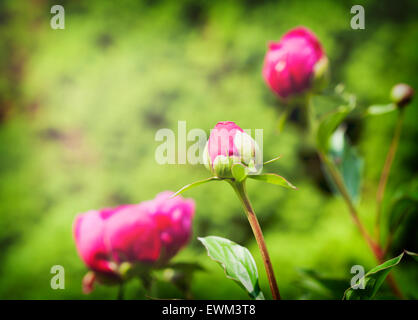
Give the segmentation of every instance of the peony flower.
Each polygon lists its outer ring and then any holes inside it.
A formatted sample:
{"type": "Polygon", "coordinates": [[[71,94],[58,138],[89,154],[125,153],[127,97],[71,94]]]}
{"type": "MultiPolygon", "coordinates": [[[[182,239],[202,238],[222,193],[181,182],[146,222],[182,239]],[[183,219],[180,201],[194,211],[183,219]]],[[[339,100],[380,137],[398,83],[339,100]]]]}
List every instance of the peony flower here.
{"type": "Polygon", "coordinates": [[[195,205],[193,199],[185,199],[180,196],[170,198],[174,193],[170,191],[166,191],[157,195],[155,199],[143,202],[140,204],[150,216],[153,220],[160,235],[162,250],[159,260],[160,262],[165,263],[175,255],[190,239],[192,228],[192,220],[195,209],[195,205]]]}
{"type": "Polygon", "coordinates": [[[172,192],[166,191],[157,195],[155,199],[138,204],[124,205],[112,209],[92,210],[77,216],[74,222],[73,230],[77,251],[84,262],[95,274],[88,273],[83,281],[83,288],[85,292],[90,292],[96,277],[103,282],[119,282],[122,278],[121,266],[132,266],[157,267],[166,264],[189,240],[191,233],[191,224],[195,207],[193,199],[185,199],[180,196],[171,199],[172,192]]]}
{"type": "Polygon", "coordinates": [[[230,121],[224,121],[216,124],[215,128],[212,130],[204,151],[204,162],[206,167],[216,176],[222,178],[232,178],[231,168],[235,164],[241,164],[247,167],[250,172],[254,173],[259,169],[258,166],[262,160],[262,155],[256,142],[236,124],[230,121]]]}
{"type": "Polygon", "coordinates": [[[302,94],[323,84],[327,74],[328,60],[316,36],[309,30],[303,27],[297,27],[284,35],[279,42],[275,42],[271,43],[265,57],[263,72],[263,76],[267,84],[283,101],[287,101],[291,98],[302,94]]]}

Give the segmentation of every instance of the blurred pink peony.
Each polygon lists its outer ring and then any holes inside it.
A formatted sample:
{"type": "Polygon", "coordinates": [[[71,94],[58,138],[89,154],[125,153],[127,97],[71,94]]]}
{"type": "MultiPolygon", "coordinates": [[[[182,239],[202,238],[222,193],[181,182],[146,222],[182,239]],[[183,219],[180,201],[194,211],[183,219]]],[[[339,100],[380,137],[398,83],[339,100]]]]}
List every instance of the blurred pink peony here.
{"type": "Polygon", "coordinates": [[[190,199],[185,199],[180,196],[170,199],[172,192],[166,191],[157,195],[155,199],[143,202],[139,204],[124,205],[111,209],[94,210],[78,215],[74,221],[73,230],[77,250],[82,259],[89,268],[95,272],[93,276],[90,272],[83,282],[83,288],[85,292],[91,291],[93,283],[97,276],[108,281],[116,281],[120,280],[119,268],[122,263],[139,264],[146,266],[161,266],[168,262],[188,241],[191,234],[192,220],[195,208],[194,201],[190,199]]]}
{"type": "Polygon", "coordinates": [[[318,78],[317,85],[321,85],[326,76],[328,60],[317,38],[309,29],[302,27],[297,27],[285,34],[280,41],[271,43],[265,57],[263,72],[263,77],[268,85],[282,100],[286,101],[291,98],[307,91],[314,86],[314,78],[318,78]]]}

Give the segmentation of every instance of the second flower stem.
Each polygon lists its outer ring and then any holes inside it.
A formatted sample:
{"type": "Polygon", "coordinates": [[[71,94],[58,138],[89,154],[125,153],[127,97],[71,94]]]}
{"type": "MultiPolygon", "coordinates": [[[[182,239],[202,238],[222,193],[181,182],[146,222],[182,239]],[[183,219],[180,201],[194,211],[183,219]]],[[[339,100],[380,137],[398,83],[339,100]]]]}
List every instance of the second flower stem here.
{"type": "Polygon", "coordinates": [[[379,245],[372,238],[369,234],[364,226],[361,222],[358,216],[357,211],[346,188],[340,173],[331,160],[323,153],[319,153],[320,158],[327,168],[329,172],[339,191],[347,205],[349,209],[350,214],[354,222],[358,228],[361,234],[366,241],[378,261],[381,261],[383,257],[383,253],[379,245]]]}
{"type": "Polygon", "coordinates": [[[404,109],[400,109],[398,115],[396,126],[393,138],[386,158],[380,179],[376,196],[377,209],[376,213],[375,230],[377,240],[380,240],[380,225],[382,209],[382,203],[386,186],[389,176],[393,161],[396,153],[400,138],[402,129],[404,114],[404,109]]]}
{"type": "MultiPolygon", "coordinates": [[[[326,154],[318,150],[318,153],[321,161],[326,167],[331,176],[332,179],[347,205],[351,216],[354,222],[358,228],[362,236],[366,241],[372,252],[379,264],[384,263],[384,252],[378,241],[379,239],[376,241],[371,237],[360,220],[356,209],[348,192],[345,186],[344,181],[339,171],[334,164],[332,160],[330,160],[326,154]]],[[[313,108],[311,99],[308,97],[306,106],[309,125],[309,131],[313,137],[317,134],[315,132],[317,129],[317,122],[313,113],[313,108]]],[[[404,297],[397,284],[394,278],[390,273],[386,279],[392,291],[398,298],[403,299],[404,297]]],[[[402,115],[400,115],[398,119],[397,132],[394,137],[395,143],[392,143],[391,149],[393,149],[393,156],[394,156],[399,138],[402,124],[402,115]]],[[[388,167],[390,169],[392,158],[388,167]]]]}
{"type": "Polygon", "coordinates": [[[273,267],[269,255],[265,242],[262,231],[257,218],[247,194],[245,187],[245,182],[236,182],[234,181],[230,183],[233,188],[234,189],[243,205],[245,211],[256,240],[263,260],[272,294],[273,300],[280,300],[280,295],[277,283],[275,277],[273,267]]]}
{"type": "MultiPolygon", "coordinates": [[[[374,255],[379,264],[382,264],[384,261],[384,253],[380,245],[375,241],[371,237],[364,226],[361,222],[358,216],[357,211],[345,186],[342,178],[338,170],[332,162],[325,154],[319,153],[320,157],[322,161],[326,166],[331,176],[347,205],[349,209],[351,215],[361,234],[366,241],[374,255]]],[[[388,274],[386,279],[392,291],[398,298],[403,299],[404,297],[392,275],[388,274]]]]}

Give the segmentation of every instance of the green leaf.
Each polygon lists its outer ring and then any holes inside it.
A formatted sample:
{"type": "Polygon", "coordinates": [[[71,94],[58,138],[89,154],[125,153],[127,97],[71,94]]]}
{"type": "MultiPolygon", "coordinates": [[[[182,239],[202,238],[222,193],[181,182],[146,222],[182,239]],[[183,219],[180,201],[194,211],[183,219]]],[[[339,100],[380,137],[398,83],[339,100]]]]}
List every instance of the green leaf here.
{"type": "Polygon", "coordinates": [[[223,179],[216,177],[210,177],[210,178],[194,182],[183,187],[171,196],[170,198],[173,198],[190,189],[202,184],[212,181],[216,181],[223,180],[223,179]]]}
{"type": "Polygon", "coordinates": [[[354,106],[342,106],[338,108],[338,110],[327,114],[323,116],[320,120],[320,122],[317,130],[316,137],[318,147],[321,151],[326,153],[328,151],[330,138],[335,130],[352,110],[354,106]]]}
{"type": "Polygon", "coordinates": [[[198,239],[206,247],[209,257],[220,264],[223,268],[227,277],[235,281],[246,290],[253,299],[264,300],[264,296],[259,287],[258,274],[257,268],[254,260],[249,250],[227,239],[215,236],[210,236],[198,239]]]}
{"type": "Polygon", "coordinates": [[[358,284],[362,281],[364,281],[364,289],[358,288],[356,290],[354,285],[345,291],[343,299],[350,300],[368,300],[374,297],[384,281],[388,274],[394,266],[398,265],[404,255],[404,251],[400,255],[392,259],[386,261],[370,270],[363,278],[359,280],[358,284]]]}
{"type": "Polygon", "coordinates": [[[396,197],[391,206],[388,217],[388,226],[389,232],[393,234],[407,217],[411,213],[416,212],[416,208],[418,207],[418,195],[417,190],[408,190],[408,192],[403,194],[400,196],[396,197]]]}
{"type": "Polygon", "coordinates": [[[247,169],[244,165],[240,164],[234,164],[231,169],[234,179],[238,182],[242,182],[247,176],[247,169]]]}
{"type": "Polygon", "coordinates": [[[297,189],[296,187],[284,178],[276,174],[272,173],[264,173],[266,174],[254,175],[249,175],[248,177],[252,179],[257,180],[263,181],[268,183],[281,186],[292,189],[297,189]]]}
{"type": "Polygon", "coordinates": [[[389,113],[395,111],[397,108],[395,104],[391,103],[392,104],[382,105],[373,105],[368,107],[366,111],[366,114],[369,115],[379,115],[389,113]]]}
{"type": "MultiPolygon", "coordinates": [[[[329,156],[341,174],[345,186],[354,202],[358,201],[360,197],[361,186],[364,163],[363,159],[358,154],[355,148],[350,143],[345,134],[345,130],[341,127],[335,131],[331,137],[329,146],[329,156]]],[[[332,179],[328,175],[327,177],[329,182],[335,192],[338,192],[332,179]]]]}
{"type": "Polygon", "coordinates": [[[386,235],[386,246],[387,250],[394,250],[403,248],[406,246],[402,243],[408,234],[414,233],[414,229],[413,225],[416,224],[416,220],[418,216],[418,181],[411,181],[413,182],[400,187],[391,201],[388,210],[384,211],[384,223],[381,224],[381,232],[386,235]]]}

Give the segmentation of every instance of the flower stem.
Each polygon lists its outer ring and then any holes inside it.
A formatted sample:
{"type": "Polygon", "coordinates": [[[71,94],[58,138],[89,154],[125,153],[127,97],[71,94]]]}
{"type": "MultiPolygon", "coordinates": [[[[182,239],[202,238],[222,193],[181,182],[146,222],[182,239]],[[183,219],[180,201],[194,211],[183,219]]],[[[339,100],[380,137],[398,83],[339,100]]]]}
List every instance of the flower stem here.
{"type": "Polygon", "coordinates": [[[340,173],[331,160],[323,153],[319,152],[319,156],[322,162],[324,163],[343,198],[347,205],[349,209],[350,214],[354,222],[358,228],[361,234],[366,241],[376,258],[380,261],[383,257],[383,253],[380,247],[371,237],[364,226],[361,222],[358,216],[357,211],[346,188],[340,173]]]}
{"type": "MultiPolygon", "coordinates": [[[[384,262],[384,253],[380,245],[371,238],[363,224],[361,222],[358,216],[357,211],[345,186],[342,178],[339,172],[331,160],[329,160],[327,156],[322,153],[318,153],[322,161],[326,166],[337,187],[346,203],[348,207],[354,222],[358,228],[361,234],[366,241],[374,255],[376,259],[380,264],[384,262]]],[[[388,274],[387,281],[391,289],[396,296],[401,299],[404,297],[393,277],[391,274],[388,274]]]]}
{"type": "Polygon", "coordinates": [[[400,138],[403,124],[404,112],[403,108],[399,110],[399,111],[396,125],[393,138],[387,155],[381,175],[376,196],[377,209],[376,213],[375,228],[376,239],[379,240],[380,238],[380,226],[382,207],[382,203],[386,186],[389,176],[393,161],[396,153],[400,138]]]}
{"type": "Polygon", "coordinates": [[[279,300],[281,299],[277,283],[275,277],[273,267],[269,255],[265,242],[262,231],[257,218],[247,194],[245,186],[245,181],[240,183],[233,181],[229,182],[237,194],[243,206],[258,245],[264,264],[273,298],[275,300],[279,300]]]}
{"type": "MultiPolygon", "coordinates": [[[[318,153],[322,163],[326,166],[337,188],[345,201],[353,220],[375,257],[379,264],[384,263],[384,252],[379,243],[374,240],[369,234],[359,218],[357,211],[345,186],[344,181],[340,173],[332,161],[328,157],[327,155],[318,150],[318,153]]],[[[309,98],[306,105],[309,124],[309,131],[312,137],[316,135],[317,122],[313,112],[312,100],[309,98]]],[[[404,297],[397,284],[394,278],[391,274],[388,274],[386,280],[392,291],[398,298],[403,299],[404,297]]],[[[394,146],[396,152],[396,145],[395,147],[394,146]]]]}

